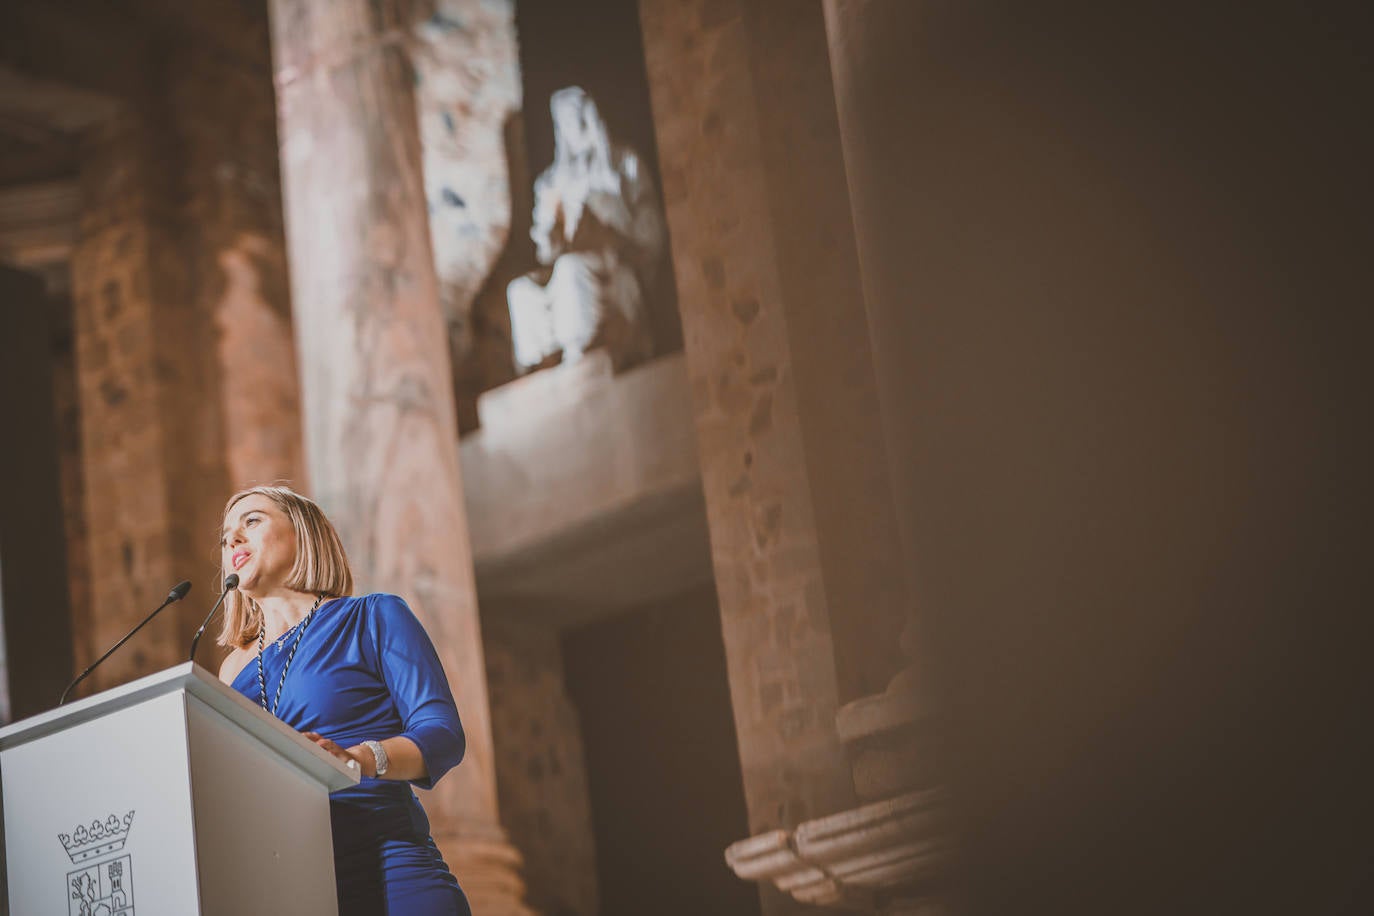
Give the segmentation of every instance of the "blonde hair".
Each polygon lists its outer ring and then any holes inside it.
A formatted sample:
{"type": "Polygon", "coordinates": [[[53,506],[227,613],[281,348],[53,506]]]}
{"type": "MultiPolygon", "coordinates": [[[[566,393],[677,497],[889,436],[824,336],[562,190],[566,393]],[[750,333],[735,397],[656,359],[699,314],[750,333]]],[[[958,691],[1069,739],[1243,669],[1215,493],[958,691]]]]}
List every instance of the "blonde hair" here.
{"type": "MultiPolygon", "coordinates": [[[[242,490],[230,497],[224,509],[224,519],[236,503],[247,497],[255,495],[265,497],[285,514],[293,527],[296,537],[296,557],[285,583],[287,588],[328,598],[342,597],[351,594],[353,587],[352,573],[340,538],[335,528],[316,503],[284,486],[259,486],[242,490]]],[[[263,623],[263,613],[253,599],[234,589],[226,595],[223,623],[217,641],[220,646],[244,648],[255,640],[263,623]]]]}

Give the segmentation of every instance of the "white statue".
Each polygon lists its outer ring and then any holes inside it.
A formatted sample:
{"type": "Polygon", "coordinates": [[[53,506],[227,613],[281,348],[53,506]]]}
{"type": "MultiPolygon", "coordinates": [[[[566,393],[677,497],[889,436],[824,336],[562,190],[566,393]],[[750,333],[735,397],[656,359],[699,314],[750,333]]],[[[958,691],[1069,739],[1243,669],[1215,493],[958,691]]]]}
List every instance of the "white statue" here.
{"type": "Polygon", "coordinates": [[[561,351],[563,363],[575,361],[592,346],[604,345],[618,367],[649,357],[653,346],[643,298],[654,280],[663,252],[666,228],[649,175],[635,152],[612,142],[594,101],[579,87],[568,87],[554,93],[550,103],[555,135],[555,158],[536,181],[531,234],[541,268],[510,283],[507,289],[516,369],[525,373],[561,351]]]}

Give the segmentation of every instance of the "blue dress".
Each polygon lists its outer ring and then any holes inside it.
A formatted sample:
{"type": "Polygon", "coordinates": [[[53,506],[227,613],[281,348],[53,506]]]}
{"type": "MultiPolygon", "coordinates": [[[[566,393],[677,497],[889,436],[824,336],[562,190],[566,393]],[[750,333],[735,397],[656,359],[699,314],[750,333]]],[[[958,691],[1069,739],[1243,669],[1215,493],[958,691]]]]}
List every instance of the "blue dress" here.
{"type": "MultiPolygon", "coordinates": [[[[435,649],[419,622],[402,599],[387,593],[328,600],[317,609],[301,637],[282,690],[276,715],[296,730],[314,731],[344,747],[396,736],[408,737],[421,750],[429,776],[414,783],[428,789],[464,756],[465,740],[456,707],[435,649]]],[[[340,916],[412,916],[468,916],[469,904],[430,836],[428,819],[408,783],[363,777],[359,785],[331,793],[330,802],[340,916]]],[[[296,635],[293,630],[277,645],[269,644],[262,655],[269,707],[296,635]]],[[[256,704],[261,696],[255,658],[235,677],[232,686],[256,704]]]]}

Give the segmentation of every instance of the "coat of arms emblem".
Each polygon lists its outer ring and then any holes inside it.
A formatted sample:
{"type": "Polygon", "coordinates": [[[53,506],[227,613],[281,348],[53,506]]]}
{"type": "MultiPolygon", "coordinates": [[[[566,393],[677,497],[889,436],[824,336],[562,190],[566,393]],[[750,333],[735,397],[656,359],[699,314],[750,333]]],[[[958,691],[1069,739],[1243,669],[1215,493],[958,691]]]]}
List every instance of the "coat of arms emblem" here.
{"type": "Polygon", "coordinates": [[[131,828],[134,812],[130,811],[121,818],[113,814],[103,821],[96,819],[89,825],[80,825],[70,834],[59,834],[58,838],[76,869],[67,873],[66,884],[69,916],[134,916],[131,856],[122,852],[131,828]]]}

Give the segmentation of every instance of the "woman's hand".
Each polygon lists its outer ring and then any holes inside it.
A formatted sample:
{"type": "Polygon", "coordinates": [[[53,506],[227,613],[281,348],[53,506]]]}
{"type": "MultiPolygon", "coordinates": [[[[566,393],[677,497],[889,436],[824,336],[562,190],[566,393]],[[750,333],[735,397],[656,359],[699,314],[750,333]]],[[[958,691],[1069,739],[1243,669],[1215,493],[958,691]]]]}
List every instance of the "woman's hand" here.
{"type": "Polygon", "coordinates": [[[361,745],[346,749],[341,747],[335,742],[313,731],[305,731],[301,733],[328,753],[348,765],[356,765],[365,776],[375,777],[376,761],[371,752],[365,746],[361,745]]]}

